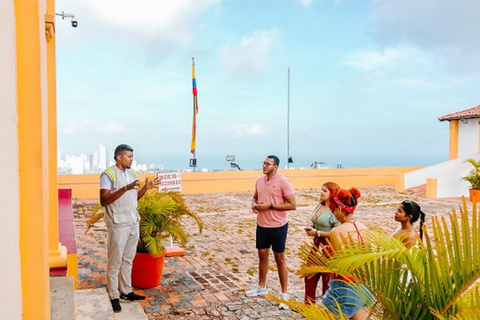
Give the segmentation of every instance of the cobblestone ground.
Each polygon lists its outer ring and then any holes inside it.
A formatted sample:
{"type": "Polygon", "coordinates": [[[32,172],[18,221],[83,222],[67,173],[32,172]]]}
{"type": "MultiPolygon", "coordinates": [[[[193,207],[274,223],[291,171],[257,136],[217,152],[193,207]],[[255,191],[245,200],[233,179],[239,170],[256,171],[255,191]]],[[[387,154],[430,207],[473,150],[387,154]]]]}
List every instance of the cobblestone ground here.
{"type": "MultiPolygon", "coordinates": [[[[135,291],[148,297],[141,305],[150,319],[302,319],[300,315],[291,311],[278,310],[278,304],[264,297],[246,298],[245,293],[257,280],[257,253],[255,247],[255,235],[256,215],[250,212],[251,192],[192,195],[184,196],[189,208],[200,215],[204,224],[203,233],[199,234],[192,220],[183,221],[190,236],[184,257],[166,257],[161,285],[155,288],[135,291]]],[[[382,186],[378,187],[359,188],[362,193],[356,213],[357,219],[372,227],[379,227],[391,234],[398,225],[393,218],[395,209],[403,199],[410,199],[418,202],[427,214],[427,226],[432,216],[441,216],[457,208],[461,202],[459,198],[435,200],[423,198],[421,190],[399,193],[394,191],[392,187],[382,186]]],[[[85,235],[86,222],[96,202],[89,200],[76,199],[74,203],[75,225],[79,259],[79,289],[106,287],[106,227],[101,221],[85,235]]],[[[290,219],[286,255],[289,271],[289,291],[291,298],[303,301],[304,282],[295,272],[301,266],[297,253],[300,245],[305,241],[311,241],[302,229],[309,224],[309,217],[318,201],[318,190],[296,190],[297,210],[288,214],[290,219]]],[[[273,256],[271,256],[267,285],[271,294],[278,295],[280,287],[273,256]]]]}

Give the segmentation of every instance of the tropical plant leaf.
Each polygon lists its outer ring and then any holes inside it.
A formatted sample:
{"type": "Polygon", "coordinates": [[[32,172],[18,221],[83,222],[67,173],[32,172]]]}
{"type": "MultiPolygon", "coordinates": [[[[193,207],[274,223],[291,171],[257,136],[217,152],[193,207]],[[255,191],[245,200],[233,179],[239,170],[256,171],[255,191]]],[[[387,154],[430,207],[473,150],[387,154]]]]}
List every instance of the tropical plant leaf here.
{"type": "Polygon", "coordinates": [[[100,220],[103,218],[105,213],[103,209],[103,206],[99,204],[98,204],[93,208],[92,213],[91,217],[86,221],[87,225],[87,229],[85,231],[85,236],[91,228],[92,227],[100,220]]]}
{"type": "Polygon", "coordinates": [[[306,318],[312,320],[338,320],[336,319],[345,320],[349,319],[343,315],[339,306],[337,305],[338,316],[327,309],[319,305],[313,304],[305,304],[301,302],[293,300],[284,300],[277,297],[271,294],[267,294],[266,297],[270,299],[279,303],[283,303],[287,305],[290,309],[297,312],[306,318]]]}
{"type": "Polygon", "coordinates": [[[329,271],[344,276],[352,277],[365,286],[375,298],[375,303],[369,308],[376,319],[478,319],[480,304],[480,253],[479,236],[480,226],[475,203],[470,215],[464,198],[459,214],[454,210],[446,217],[432,217],[431,234],[424,228],[424,245],[417,245],[407,250],[402,242],[378,230],[369,231],[364,238],[369,239],[362,245],[356,244],[346,238],[344,247],[332,253],[328,259],[318,250],[307,244],[301,246],[300,252],[303,262],[298,273],[302,276],[308,276],[319,271],[329,271]]]}
{"type": "MultiPolygon", "coordinates": [[[[181,245],[185,245],[188,239],[188,235],[185,231],[182,222],[185,217],[189,217],[193,218],[199,228],[199,231],[202,232],[203,225],[200,217],[194,212],[189,210],[182,195],[176,192],[163,192],[159,193],[157,189],[150,189],[145,194],[138,202],[138,211],[140,218],[140,237],[137,249],[138,252],[149,253],[156,256],[161,255],[165,250],[164,246],[171,236],[174,241],[179,241],[181,245]]],[[[103,213],[98,213],[102,207],[99,204],[95,209],[91,217],[87,222],[89,225],[88,231],[91,226],[103,217],[103,213]]],[[[141,183],[140,188],[141,189],[145,183],[141,183]]],[[[152,179],[153,177],[147,178],[152,179]]]]}

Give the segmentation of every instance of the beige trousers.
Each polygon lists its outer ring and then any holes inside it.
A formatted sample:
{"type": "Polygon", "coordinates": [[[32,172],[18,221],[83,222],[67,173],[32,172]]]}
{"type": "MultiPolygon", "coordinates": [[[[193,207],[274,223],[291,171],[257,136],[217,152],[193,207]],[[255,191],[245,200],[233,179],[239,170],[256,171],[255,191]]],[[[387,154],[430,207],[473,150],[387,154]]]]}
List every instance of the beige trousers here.
{"type": "Polygon", "coordinates": [[[107,276],[108,294],[109,292],[110,299],[117,299],[120,297],[119,286],[120,283],[120,291],[125,294],[132,292],[131,278],[132,264],[136,251],[139,235],[139,225],[138,223],[134,225],[107,226],[108,236],[107,255],[108,253],[107,276]],[[119,277],[119,271],[120,273],[120,280],[119,277]]]}

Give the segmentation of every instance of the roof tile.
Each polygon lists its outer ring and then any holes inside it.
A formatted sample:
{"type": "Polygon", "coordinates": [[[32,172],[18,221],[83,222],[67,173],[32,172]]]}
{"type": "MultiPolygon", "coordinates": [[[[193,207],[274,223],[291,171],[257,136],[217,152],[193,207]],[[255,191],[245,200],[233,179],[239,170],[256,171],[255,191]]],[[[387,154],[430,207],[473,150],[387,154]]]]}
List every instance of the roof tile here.
{"type": "Polygon", "coordinates": [[[443,121],[447,120],[449,121],[454,120],[465,119],[476,118],[480,118],[480,105],[477,106],[469,109],[468,109],[449,114],[446,115],[438,118],[439,121],[443,121]]]}

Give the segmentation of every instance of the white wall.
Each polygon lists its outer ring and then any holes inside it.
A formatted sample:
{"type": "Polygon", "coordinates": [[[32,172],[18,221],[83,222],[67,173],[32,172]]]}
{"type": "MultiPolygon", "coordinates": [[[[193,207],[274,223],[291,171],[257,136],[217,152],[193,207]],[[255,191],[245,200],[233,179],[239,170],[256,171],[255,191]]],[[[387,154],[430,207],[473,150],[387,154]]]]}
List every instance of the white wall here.
{"type": "Polygon", "coordinates": [[[2,33],[0,49],[0,106],[2,114],[0,118],[0,135],[2,143],[2,170],[0,170],[0,203],[2,203],[2,210],[0,210],[0,220],[4,227],[0,233],[0,309],[1,317],[7,319],[22,319],[22,307],[19,236],[19,210],[18,135],[17,127],[18,121],[17,115],[16,62],[16,40],[15,27],[14,0],[1,0],[0,5],[0,29],[2,33]]]}
{"type": "Polygon", "coordinates": [[[463,170],[459,171],[440,177],[438,177],[437,182],[437,193],[436,197],[439,198],[455,197],[464,196],[468,199],[469,195],[468,189],[470,188],[470,183],[461,179],[472,169],[467,170],[463,170]]]}
{"type": "Polygon", "coordinates": [[[478,125],[479,118],[473,119],[468,119],[466,124],[459,120],[458,152],[458,157],[460,157],[471,154],[479,152],[479,123],[478,125]]]}
{"type": "Polygon", "coordinates": [[[452,197],[468,196],[469,183],[460,179],[474,167],[469,163],[464,163],[465,158],[469,158],[480,159],[480,153],[465,155],[459,158],[434,165],[417,170],[411,171],[404,174],[404,189],[408,189],[414,187],[425,184],[428,178],[437,178],[437,198],[452,197]]]}
{"type": "Polygon", "coordinates": [[[471,168],[471,164],[465,164],[463,159],[470,157],[475,157],[476,154],[462,157],[452,160],[444,162],[417,170],[408,172],[404,174],[404,188],[407,189],[421,185],[426,184],[426,178],[437,178],[458,171],[463,171],[467,172],[471,168]]]}

